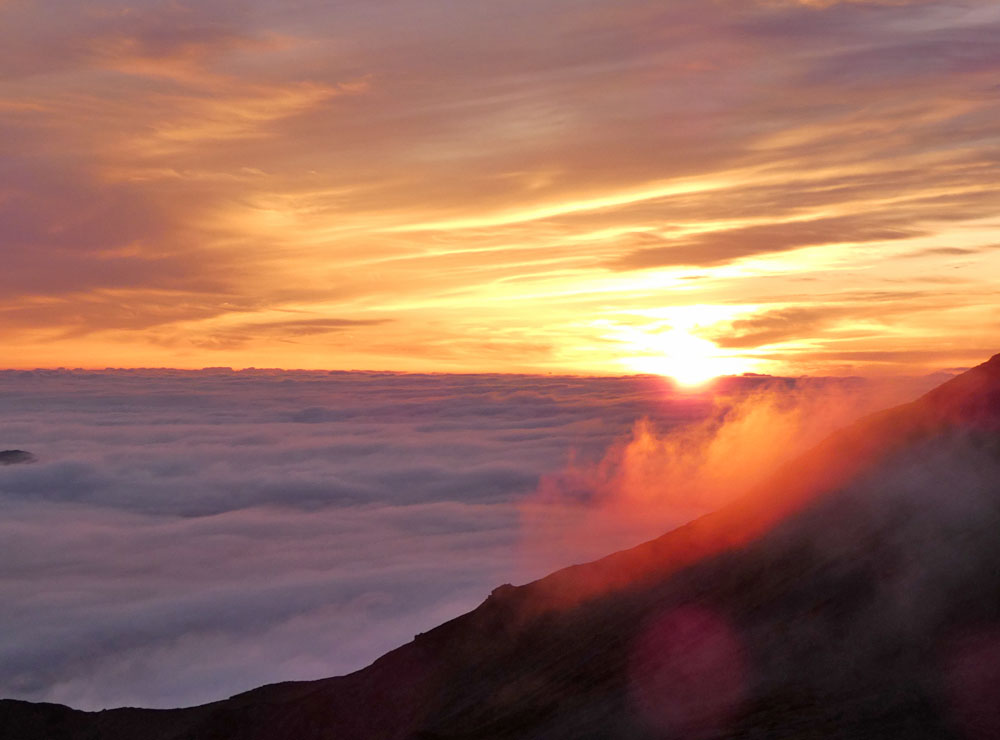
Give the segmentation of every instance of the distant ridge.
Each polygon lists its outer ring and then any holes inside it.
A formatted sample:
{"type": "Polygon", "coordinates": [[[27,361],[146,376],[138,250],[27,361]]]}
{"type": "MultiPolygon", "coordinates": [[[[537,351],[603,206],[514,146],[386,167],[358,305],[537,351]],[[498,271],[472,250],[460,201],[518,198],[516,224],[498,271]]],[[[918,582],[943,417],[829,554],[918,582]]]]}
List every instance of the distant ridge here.
{"type": "Polygon", "coordinates": [[[36,455],[23,450],[4,450],[0,452],[0,465],[7,465],[27,463],[32,463],[37,461],[36,455]]]}
{"type": "Polygon", "coordinates": [[[796,459],[735,503],[640,546],[559,571],[525,586],[501,586],[476,609],[429,631],[354,674],[317,681],[274,684],[202,707],[167,711],[125,709],[90,714],[52,705],[0,700],[0,737],[24,740],[443,740],[531,739],[544,740],[691,738],[969,740],[1000,738],[1000,432],[1000,359],[998,355],[910,403],[863,418],[796,459]]]}

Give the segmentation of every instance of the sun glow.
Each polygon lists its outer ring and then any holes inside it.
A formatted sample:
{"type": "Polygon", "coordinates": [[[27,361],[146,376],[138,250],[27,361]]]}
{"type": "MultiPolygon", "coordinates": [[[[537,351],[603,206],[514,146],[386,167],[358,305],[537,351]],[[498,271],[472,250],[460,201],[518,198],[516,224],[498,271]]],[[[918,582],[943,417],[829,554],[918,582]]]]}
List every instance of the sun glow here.
{"type": "Polygon", "coordinates": [[[628,358],[626,363],[637,371],[663,375],[671,378],[682,386],[698,386],[720,375],[740,373],[746,371],[747,363],[740,358],[721,356],[718,347],[710,341],[693,335],[684,330],[673,330],[650,337],[650,349],[658,353],[628,358]]]}
{"type": "Polygon", "coordinates": [[[710,340],[698,335],[702,330],[719,322],[730,320],[745,309],[736,310],[732,307],[702,306],[685,306],[660,309],[655,318],[660,320],[644,327],[618,326],[614,333],[605,336],[624,343],[627,348],[627,355],[621,362],[635,372],[657,374],[671,378],[679,385],[693,387],[723,375],[739,374],[753,369],[754,361],[727,353],[710,340]]]}

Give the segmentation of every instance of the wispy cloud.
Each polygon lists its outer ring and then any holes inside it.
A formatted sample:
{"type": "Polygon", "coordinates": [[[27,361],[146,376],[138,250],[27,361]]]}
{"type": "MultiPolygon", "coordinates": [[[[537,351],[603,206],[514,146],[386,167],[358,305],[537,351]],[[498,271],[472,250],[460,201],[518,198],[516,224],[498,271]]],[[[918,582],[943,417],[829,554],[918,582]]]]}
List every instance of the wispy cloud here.
{"type": "MultiPolygon", "coordinates": [[[[55,354],[101,356],[132,364],[260,364],[259,356],[281,356],[283,365],[489,368],[497,357],[449,349],[479,344],[482,332],[510,345],[550,347],[517,359],[517,368],[617,371],[623,366],[584,325],[666,305],[766,303],[773,293],[793,293],[806,280],[825,295],[881,288],[901,276],[917,290],[931,289],[943,270],[981,294],[996,275],[997,156],[996,37],[1000,15],[991,2],[771,2],[587,3],[547,0],[514,15],[501,3],[403,2],[391,13],[363,3],[293,3],[275,9],[228,2],[52,3],[7,3],[0,11],[0,86],[4,287],[47,310],[6,329],[20,355],[42,364],[55,354]],[[350,356],[299,333],[293,343],[267,331],[252,342],[217,342],[222,325],[238,323],[248,306],[259,312],[303,311],[319,316],[394,320],[357,336],[350,356]],[[113,310],[89,312],[85,339],[74,306],[106,303],[110,291],[129,296],[125,322],[113,310]],[[163,291],[174,291],[191,310],[181,317],[161,307],[163,291]],[[959,263],[940,248],[972,250],[959,263]],[[58,351],[38,339],[63,337],[58,351]]],[[[846,314],[769,361],[790,370],[827,364],[838,350],[862,349],[838,332],[850,329],[846,314]]],[[[894,317],[901,330],[884,336],[900,353],[953,333],[960,322],[942,321],[916,307],[894,317]]],[[[972,347],[993,303],[970,315],[952,291],[938,291],[969,326],[958,334],[972,347]]]]}

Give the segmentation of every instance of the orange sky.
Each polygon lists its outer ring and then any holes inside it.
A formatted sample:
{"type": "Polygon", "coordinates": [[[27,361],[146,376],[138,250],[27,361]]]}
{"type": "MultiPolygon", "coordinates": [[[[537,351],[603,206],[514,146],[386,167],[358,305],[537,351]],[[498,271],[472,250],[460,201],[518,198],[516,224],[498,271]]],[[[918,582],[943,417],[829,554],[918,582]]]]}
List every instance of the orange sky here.
{"type": "Polygon", "coordinates": [[[592,0],[424,0],[320,2],[0,0],[0,366],[205,366],[598,373],[681,372],[693,359],[716,372],[843,373],[913,372],[974,364],[1000,349],[1000,44],[1000,5],[993,0],[696,0],[596,2],[592,0]]]}

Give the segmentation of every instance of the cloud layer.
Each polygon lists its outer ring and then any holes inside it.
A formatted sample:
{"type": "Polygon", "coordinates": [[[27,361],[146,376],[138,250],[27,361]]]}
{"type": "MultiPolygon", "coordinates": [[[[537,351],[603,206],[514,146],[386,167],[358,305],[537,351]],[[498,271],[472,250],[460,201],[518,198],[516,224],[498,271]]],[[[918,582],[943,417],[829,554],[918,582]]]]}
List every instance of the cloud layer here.
{"type": "MultiPolygon", "coordinates": [[[[858,381],[771,382],[757,377],[730,381],[726,392],[677,394],[662,379],[233,371],[0,372],[0,431],[4,446],[34,452],[36,464],[3,466],[0,475],[0,695],[93,708],[128,704],[167,707],[213,700],[266,682],[324,677],[354,670],[426,629],[473,607],[501,582],[520,582],[649,538],[727,500],[745,484],[719,461],[758,458],[758,472],[852,413],[894,399],[892,392],[858,381]]],[[[926,379],[892,391],[910,395],[926,379]]]]}
{"type": "Polygon", "coordinates": [[[699,413],[698,403],[668,400],[666,384],[656,380],[244,372],[10,372],[0,375],[3,440],[37,454],[35,465],[5,467],[0,482],[0,549],[0,694],[91,707],[126,704],[173,706],[215,699],[268,681],[326,676],[354,670],[421,631],[476,605],[498,583],[538,576],[549,563],[530,563],[521,550],[517,501],[534,491],[539,474],[562,466],[570,447],[591,456],[643,414],[669,424],[699,413]]]}

